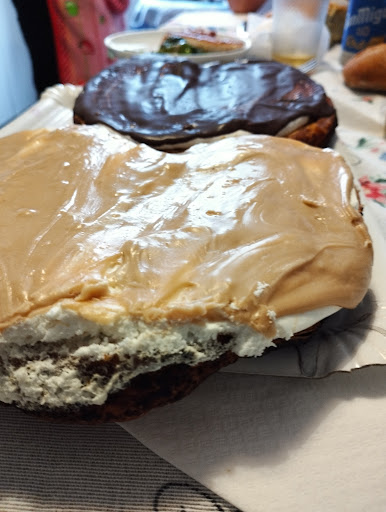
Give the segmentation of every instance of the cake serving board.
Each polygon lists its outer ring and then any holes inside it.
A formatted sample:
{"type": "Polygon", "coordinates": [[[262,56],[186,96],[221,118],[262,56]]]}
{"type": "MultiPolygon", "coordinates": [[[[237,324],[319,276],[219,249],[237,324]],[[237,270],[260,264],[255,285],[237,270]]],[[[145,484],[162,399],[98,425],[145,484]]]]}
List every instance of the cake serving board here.
{"type": "MultiPolygon", "coordinates": [[[[374,246],[374,262],[373,273],[369,291],[359,306],[353,310],[342,310],[326,320],[307,341],[296,344],[290,343],[259,358],[243,358],[221,371],[230,375],[235,373],[316,378],[324,377],[335,372],[346,372],[366,366],[386,364],[386,269],[383,258],[386,253],[386,244],[378,218],[370,208],[366,208],[366,199],[363,198],[365,219],[372,237],[374,246]]],[[[47,89],[33,106],[0,130],[0,138],[19,131],[33,129],[52,129],[61,128],[72,124],[72,111],[75,100],[82,87],[70,85],[57,85],[47,89]]],[[[342,149],[337,142],[336,149],[342,149]]],[[[349,163],[350,159],[345,155],[349,163]]]]}

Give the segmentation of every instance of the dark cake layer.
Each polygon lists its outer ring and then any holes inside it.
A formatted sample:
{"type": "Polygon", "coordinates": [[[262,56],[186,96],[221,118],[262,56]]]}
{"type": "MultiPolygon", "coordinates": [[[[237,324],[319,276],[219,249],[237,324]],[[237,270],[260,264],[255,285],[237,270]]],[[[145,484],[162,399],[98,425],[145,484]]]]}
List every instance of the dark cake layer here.
{"type": "MultiPolygon", "coordinates": [[[[88,124],[103,123],[124,134],[129,135],[134,139],[156,147],[168,144],[179,144],[199,138],[215,137],[242,129],[252,133],[276,135],[298,118],[307,118],[304,124],[308,125],[322,119],[328,119],[328,124],[323,126],[324,138],[332,133],[336,124],[335,109],[326,96],[323,88],[297,69],[272,61],[241,61],[200,65],[193,62],[148,55],[119,61],[89,81],[75,103],[74,118],[76,122],[88,124]]],[[[323,145],[317,140],[315,145],[323,145]]]]}

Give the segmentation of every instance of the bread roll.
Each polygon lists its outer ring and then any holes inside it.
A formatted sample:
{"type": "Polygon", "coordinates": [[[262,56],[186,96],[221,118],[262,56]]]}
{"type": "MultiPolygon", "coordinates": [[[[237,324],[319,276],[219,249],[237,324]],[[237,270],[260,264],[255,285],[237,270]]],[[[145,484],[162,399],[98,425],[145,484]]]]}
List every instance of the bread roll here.
{"type": "Polygon", "coordinates": [[[343,69],[343,75],[346,85],[355,89],[363,89],[375,91],[386,92],[386,43],[374,45],[367,48],[357,54],[350,60],[346,64],[343,69]]]}

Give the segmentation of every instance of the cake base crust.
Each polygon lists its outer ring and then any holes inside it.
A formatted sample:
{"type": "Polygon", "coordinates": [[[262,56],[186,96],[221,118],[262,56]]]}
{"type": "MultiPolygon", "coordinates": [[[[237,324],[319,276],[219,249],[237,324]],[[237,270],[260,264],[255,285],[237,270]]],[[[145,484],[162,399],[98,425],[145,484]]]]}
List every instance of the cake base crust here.
{"type": "Polygon", "coordinates": [[[332,115],[320,118],[316,121],[306,125],[288,134],[287,137],[316,147],[327,147],[335,131],[337,124],[337,116],[334,114],[332,115]]]}
{"type": "Polygon", "coordinates": [[[223,367],[233,363],[238,359],[237,355],[229,351],[220,356],[217,360],[204,362],[194,366],[183,364],[175,364],[164,367],[159,370],[139,375],[131,380],[129,386],[118,392],[111,394],[103,405],[74,406],[59,408],[42,408],[38,410],[32,410],[24,411],[47,421],[65,423],[80,423],[91,424],[132,420],[143,415],[152,409],[180,400],[192,392],[200,383],[223,367]]]}

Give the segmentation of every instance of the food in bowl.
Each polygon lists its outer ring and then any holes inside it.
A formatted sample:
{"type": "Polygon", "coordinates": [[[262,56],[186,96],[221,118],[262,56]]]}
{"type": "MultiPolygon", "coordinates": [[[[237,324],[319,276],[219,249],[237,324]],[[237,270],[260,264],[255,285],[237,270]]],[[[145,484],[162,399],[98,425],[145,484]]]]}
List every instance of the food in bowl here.
{"type": "MultiPolygon", "coordinates": [[[[105,38],[104,43],[111,58],[115,59],[130,58],[137,55],[144,54],[159,54],[159,51],[166,34],[165,30],[145,30],[141,31],[129,31],[112,34],[105,38]]],[[[251,44],[249,38],[238,39],[231,37],[217,35],[216,39],[218,46],[216,50],[212,39],[208,30],[208,40],[207,45],[212,44],[212,51],[205,51],[201,45],[201,49],[194,44],[188,47],[188,43],[183,50],[191,53],[168,53],[176,59],[188,58],[197,62],[207,62],[211,60],[224,61],[239,59],[243,57],[249,49],[251,44]],[[227,45],[221,51],[221,43],[222,39],[227,45]]],[[[169,31],[170,36],[180,31],[173,32],[169,31]]],[[[182,51],[180,47],[172,50],[182,51]]],[[[186,35],[185,28],[184,35],[186,35]]]]}
{"type": "Polygon", "coordinates": [[[218,34],[214,31],[188,29],[183,31],[178,31],[166,33],[159,49],[159,53],[175,54],[182,55],[199,54],[213,52],[223,52],[239,50],[243,48],[245,43],[241,40],[237,38],[218,34]]]}

